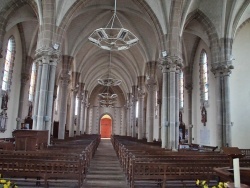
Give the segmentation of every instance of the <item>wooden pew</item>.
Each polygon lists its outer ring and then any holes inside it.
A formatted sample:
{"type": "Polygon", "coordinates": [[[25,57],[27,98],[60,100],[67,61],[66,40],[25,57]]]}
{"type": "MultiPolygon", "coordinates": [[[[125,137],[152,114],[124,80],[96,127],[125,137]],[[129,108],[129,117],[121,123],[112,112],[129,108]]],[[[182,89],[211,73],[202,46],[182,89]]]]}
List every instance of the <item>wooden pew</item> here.
{"type": "Polygon", "coordinates": [[[61,142],[45,150],[33,151],[0,151],[0,171],[3,176],[7,178],[13,179],[18,178],[33,178],[32,181],[37,181],[37,178],[43,180],[47,188],[48,182],[53,179],[62,180],[78,180],[78,186],[81,187],[86,176],[87,168],[91,159],[94,155],[94,151],[97,147],[100,141],[100,136],[94,136],[90,137],[86,140],[83,138],[73,139],[68,142],[61,142]]]}

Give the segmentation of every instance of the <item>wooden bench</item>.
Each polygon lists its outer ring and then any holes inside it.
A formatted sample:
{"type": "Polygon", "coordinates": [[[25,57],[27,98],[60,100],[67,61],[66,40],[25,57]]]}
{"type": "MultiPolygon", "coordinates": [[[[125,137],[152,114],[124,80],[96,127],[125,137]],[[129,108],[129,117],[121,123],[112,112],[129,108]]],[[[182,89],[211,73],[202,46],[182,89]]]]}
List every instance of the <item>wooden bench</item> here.
{"type": "Polygon", "coordinates": [[[11,179],[16,178],[30,178],[43,179],[45,187],[49,187],[48,180],[51,179],[64,179],[77,180],[78,182],[78,187],[81,187],[85,176],[83,167],[82,163],[82,159],[77,160],[79,161],[71,160],[65,160],[35,159],[13,158],[5,158],[3,161],[1,157],[0,162],[0,170],[4,177],[11,177],[11,179]]]}
{"type": "Polygon", "coordinates": [[[31,178],[31,181],[37,181],[37,179],[43,179],[46,188],[48,186],[48,182],[53,179],[62,180],[77,180],[78,184],[78,188],[82,186],[84,178],[86,177],[87,169],[90,161],[93,156],[96,149],[100,141],[99,135],[86,140],[73,139],[68,142],[60,142],[60,144],[52,146],[45,150],[33,151],[0,151],[0,171],[3,176],[7,178],[13,179],[18,178],[31,178]]]}
{"type": "MultiPolygon", "coordinates": [[[[166,163],[156,162],[150,163],[144,162],[140,162],[134,164],[132,171],[131,179],[129,183],[131,188],[134,188],[136,184],[141,182],[142,181],[149,183],[154,183],[159,185],[163,188],[165,188],[167,183],[173,184],[173,181],[175,184],[178,179],[178,184],[181,183],[182,187],[186,187],[185,182],[187,180],[193,180],[193,187],[195,184],[195,180],[198,179],[206,180],[208,183],[211,179],[212,180],[216,179],[217,176],[214,170],[214,164],[206,163],[197,164],[179,163],[166,163]]],[[[216,166],[221,168],[221,164],[218,163],[216,166]]]]}

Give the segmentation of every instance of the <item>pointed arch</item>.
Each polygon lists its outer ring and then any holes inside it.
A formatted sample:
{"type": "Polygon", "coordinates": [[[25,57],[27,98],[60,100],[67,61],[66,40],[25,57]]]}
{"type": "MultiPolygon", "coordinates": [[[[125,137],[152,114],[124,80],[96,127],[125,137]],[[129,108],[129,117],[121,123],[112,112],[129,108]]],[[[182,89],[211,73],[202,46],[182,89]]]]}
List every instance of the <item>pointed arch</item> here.
{"type": "Polygon", "coordinates": [[[212,59],[212,63],[218,63],[220,60],[218,54],[217,54],[219,50],[219,37],[218,35],[215,27],[211,21],[203,12],[198,9],[188,15],[186,21],[184,28],[186,28],[186,27],[191,21],[195,19],[196,20],[203,26],[207,33],[209,40],[210,46],[209,46],[211,51],[212,59]]]}

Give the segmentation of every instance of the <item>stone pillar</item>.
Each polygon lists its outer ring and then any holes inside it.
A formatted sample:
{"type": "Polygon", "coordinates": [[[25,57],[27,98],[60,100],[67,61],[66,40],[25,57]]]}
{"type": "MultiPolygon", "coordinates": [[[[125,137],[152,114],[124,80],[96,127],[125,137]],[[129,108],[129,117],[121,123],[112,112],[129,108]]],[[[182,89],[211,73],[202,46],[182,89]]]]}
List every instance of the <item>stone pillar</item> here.
{"type": "Polygon", "coordinates": [[[167,142],[169,138],[168,118],[169,118],[168,115],[168,90],[167,92],[168,87],[168,83],[167,66],[164,62],[160,62],[159,67],[162,71],[163,75],[162,79],[162,96],[161,115],[161,132],[162,148],[168,148],[168,142],[167,142]]]}
{"type": "Polygon", "coordinates": [[[139,76],[138,79],[138,99],[139,105],[138,103],[139,108],[138,119],[138,139],[142,139],[146,137],[146,132],[145,117],[144,108],[145,92],[145,76],[139,76]]]}
{"type": "Polygon", "coordinates": [[[217,100],[217,110],[218,114],[217,119],[217,142],[219,147],[230,146],[228,147],[232,146],[231,139],[231,123],[230,102],[230,94],[229,81],[229,77],[233,68],[231,61],[226,61],[223,63],[219,63],[215,65],[213,65],[212,70],[212,71],[215,75],[216,79],[216,84],[217,88],[216,89],[217,97],[216,102],[217,100]]]}
{"type": "Polygon", "coordinates": [[[133,95],[132,100],[132,134],[131,136],[135,138],[136,136],[136,111],[137,95],[137,86],[132,86],[132,97],[133,95]]]}
{"type": "Polygon", "coordinates": [[[155,78],[156,74],[156,70],[157,62],[148,62],[147,65],[147,84],[146,84],[148,96],[147,99],[147,122],[146,120],[147,129],[146,127],[147,133],[146,131],[147,137],[147,142],[153,142],[154,130],[154,121],[155,113],[156,95],[156,80],[155,78]]]}
{"type": "Polygon", "coordinates": [[[81,73],[76,72],[72,72],[71,85],[72,86],[71,93],[71,98],[70,113],[69,130],[69,137],[74,137],[74,132],[75,116],[75,107],[76,95],[78,91],[78,81],[80,74],[81,73]]]}
{"type": "Polygon", "coordinates": [[[188,116],[188,143],[191,144],[192,144],[192,130],[193,126],[192,119],[192,95],[193,83],[192,76],[193,72],[192,71],[192,67],[190,67],[188,66],[183,69],[184,78],[185,82],[185,88],[187,91],[187,97],[188,107],[187,105],[188,112],[187,110],[188,116]]]}
{"type": "Polygon", "coordinates": [[[36,102],[38,106],[36,106],[37,112],[37,117],[34,127],[38,130],[45,130],[45,122],[47,122],[51,117],[47,117],[47,111],[52,111],[52,109],[48,110],[50,108],[52,108],[54,87],[56,63],[54,63],[58,61],[55,59],[59,59],[60,52],[55,50],[51,48],[41,48],[36,51],[36,59],[42,63],[41,68],[41,73],[38,80],[37,79],[37,84],[41,87],[36,91],[39,92],[38,100],[36,102]]]}
{"type": "Polygon", "coordinates": [[[180,104],[180,96],[179,98],[180,94],[180,70],[177,69],[176,71],[175,78],[176,82],[175,89],[175,94],[176,98],[175,103],[176,112],[177,112],[179,113],[175,113],[175,143],[174,150],[178,150],[179,140],[179,127],[180,123],[179,120],[180,104]]]}
{"type": "Polygon", "coordinates": [[[38,68],[37,69],[38,71],[37,72],[36,85],[35,94],[33,115],[33,125],[32,129],[35,130],[37,129],[37,116],[38,108],[40,89],[40,84],[42,69],[42,63],[40,59],[38,59],[34,62],[36,63],[38,68]]]}
{"type": "Polygon", "coordinates": [[[161,124],[162,126],[161,119],[162,119],[161,116],[162,112],[161,114],[162,106],[162,101],[159,97],[157,103],[158,105],[158,111],[159,109],[158,113],[159,121],[158,127],[159,125],[158,137],[158,141],[161,141],[162,140],[161,136],[162,130],[161,131],[162,127],[161,124]]]}
{"type": "Polygon", "coordinates": [[[23,112],[24,108],[25,94],[26,85],[29,80],[30,80],[30,76],[32,72],[31,69],[33,61],[33,60],[34,59],[29,56],[27,56],[25,60],[25,62],[23,62],[22,68],[21,79],[20,96],[19,101],[19,105],[17,121],[17,129],[21,129],[21,122],[25,115],[23,112]]]}
{"type": "Polygon", "coordinates": [[[68,88],[70,81],[70,77],[69,72],[71,68],[72,60],[73,62],[73,57],[69,56],[62,56],[62,68],[61,79],[60,86],[61,84],[60,91],[60,100],[59,119],[59,126],[58,135],[58,139],[64,139],[65,137],[65,131],[67,112],[67,102],[68,92],[68,88]]]}
{"type": "Polygon", "coordinates": [[[81,110],[83,97],[84,83],[79,83],[79,87],[78,91],[77,96],[79,103],[78,101],[77,115],[76,130],[76,135],[80,135],[80,122],[82,117],[81,110]]]}
{"type": "Polygon", "coordinates": [[[85,90],[83,92],[81,104],[81,111],[80,126],[81,134],[85,134],[86,132],[86,112],[85,108],[86,110],[87,98],[88,92],[89,91],[85,90]]]}
{"type": "MultiPolygon", "coordinates": [[[[56,67],[58,63],[58,59],[56,58],[51,58],[51,62],[49,66],[49,79],[47,95],[47,103],[45,121],[45,129],[49,131],[49,135],[50,135],[51,135],[52,121],[52,116],[54,100],[54,93],[55,83],[56,67]]],[[[49,140],[48,143],[50,143],[50,136],[49,136],[49,140]]]]}
{"type": "Polygon", "coordinates": [[[132,136],[132,97],[133,99],[132,93],[128,93],[127,106],[127,136],[132,136]]]}
{"type": "Polygon", "coordinates": [[[21,81],[20,94],[19,105],[17,123],[17,127],[15,128],[20,129],[21,129],[21,123],[22,119],[24,116],[23,111],[24,103],[25,91],[26,85],[28,81],[30,78],[30,73],[22,73],[21,76],[21,81]]]}
{"type": "Polygon", "coordinates": [[[161,113],[162,119],[162,148],[166,148],[176,150],[177,148],[176,144],[179,139],[179,137],[176,138],[177,133],[178,135],[179,129],[177,130],[176,126],[178,121],[176,119],[178,113],[179,115],[179,108],[176,107],[176,99],[178,94],[179,96],[178,80],[176,82],[176,75],[179,71],[182,66],[181,60],[182,59],[177,56],[166,56],[160,60],[160,65],[158,66],[162,69],[163,75],[162,97],[162,115],[161,113]]]}
{"type": "MultiPolygon", "coordinates": [[[[86,122],[85,126],[85,129],[87,134],[91,134],[90,129],[90,116],[89,118],[90,114],[90,105],[88,102],[84,105],[86,105],[86,117],[85,115],[86,119],[85,124],[86,122]]],[[[89,100],[87,99],[86,99],[87,101],[89,100]]]]}

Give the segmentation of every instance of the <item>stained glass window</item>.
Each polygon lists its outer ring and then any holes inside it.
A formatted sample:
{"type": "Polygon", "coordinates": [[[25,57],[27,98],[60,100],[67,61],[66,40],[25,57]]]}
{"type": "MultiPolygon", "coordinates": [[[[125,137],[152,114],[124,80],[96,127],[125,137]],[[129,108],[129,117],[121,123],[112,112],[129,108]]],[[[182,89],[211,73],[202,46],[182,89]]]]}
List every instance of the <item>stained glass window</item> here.
{"type": "Polygon", "coordinates": [[[10,87],[12,72],[13,65],[15,52],[15,41],[13,35],[8,41],[6,53],[4,68],[3,78],[2,83],[2,90],[4,91],[8,91],[10,87]]]}
{"type": "Polygon", "coordinates": [[[184,84],[183,71],[181,71],[180,74],[180,108],[183,108],[184,106],[184,84]]]}
{"type": "Polygon", "coordinates": [[[31,76],[30,81],[29,96],[29,101],[33,102],[35,90],[36,73],[36,64],[34,63],[33,62],[31,76]]]}
{"type": "Polygon", "coordinates": [[[205,51],[202,51],[201,56],[201,63],[200,70],[201,68],[200,74],[201,72],[200,76],[201,80],[201,87],[202,97],[204,101],[208,101],[208,94],[209,90],[208,85],[209,87],[208,80],[208,68],[207,55],[205,51]]]}

